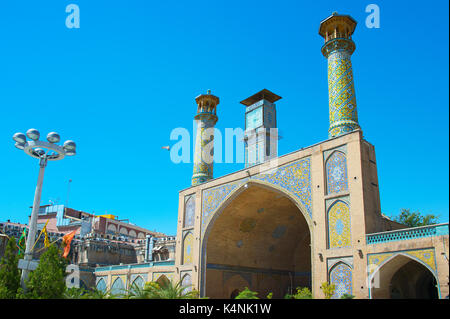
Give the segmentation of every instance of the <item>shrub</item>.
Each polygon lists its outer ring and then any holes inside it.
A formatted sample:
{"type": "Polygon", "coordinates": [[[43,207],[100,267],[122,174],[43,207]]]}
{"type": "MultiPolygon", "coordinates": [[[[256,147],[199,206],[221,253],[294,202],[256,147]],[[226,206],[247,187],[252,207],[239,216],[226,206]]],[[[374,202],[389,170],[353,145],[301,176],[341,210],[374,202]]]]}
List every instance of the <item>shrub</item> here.
{"type": "Polygon", "coordinates": [[[302,288],[303,287],[297,287],[297,291],[296,294],[292,295],[292,298],[295,299],[312,299],[312,295],[311,291],[307,288],[306,287],[302,288]]]}
{"type": "Polygon", "coordinates": [[[331,299],[335,292],[335,286],[334,284],[330,284],[327,282],[323,282],[320,288],[323,292],[325,297],[325,299],[331,299]]]}
{"type": "Polygon", "coordinates": [[[244,287],[246,288],[238,294],[235,298],[236,299],[259,299],[256,295],[259,293],[251,291],[248,287],[244,287]]]}

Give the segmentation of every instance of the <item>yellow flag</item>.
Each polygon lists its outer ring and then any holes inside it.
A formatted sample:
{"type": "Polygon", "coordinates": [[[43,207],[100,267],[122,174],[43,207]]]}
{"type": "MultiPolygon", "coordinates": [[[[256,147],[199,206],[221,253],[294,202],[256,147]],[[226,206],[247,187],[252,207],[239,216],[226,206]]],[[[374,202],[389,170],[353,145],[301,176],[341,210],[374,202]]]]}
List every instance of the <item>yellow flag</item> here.
{"type": "Polygon", "coordinates": [[[44,245],[47,249],[50,245],[50,244],[47,231],[46,226],[46,224],[43,229],[43,230],[45,237],[44,241],[44,245]]]}

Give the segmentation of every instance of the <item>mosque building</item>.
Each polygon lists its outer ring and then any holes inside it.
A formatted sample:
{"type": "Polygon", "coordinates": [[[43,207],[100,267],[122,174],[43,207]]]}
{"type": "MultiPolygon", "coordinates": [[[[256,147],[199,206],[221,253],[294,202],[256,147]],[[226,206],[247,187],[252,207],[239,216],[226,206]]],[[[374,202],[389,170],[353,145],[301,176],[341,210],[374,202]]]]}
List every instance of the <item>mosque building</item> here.
{"type": "Polygon", "coordinates": [[[219,97],[208,92],[197,97],[195,156],[191,186],[179,192],[179,205],[174,260],[161,264],[150,262],[96,268],[95,273],[97,287],[114,289],[131,287],[133,283],[142,284],[146,281],[155,281],[165,277],[176,281],[181,280],[184,286],[199,290],[201,295],[213,298],[231,298],[246,287],[259,293],[262,298],[272,291],[274,298],[282,298],[288,293],[293,293],[297,287],[310,287],[314,298],[324,298],[320,287],[324,282],[333,283],[336,287],[334,299],[346,294],[361,298],[446,298],[449,293],[449,230],[448,223],[414,228],[408,228],[381,215],[375,148],[364,137],[359,125],[351,59],[355,46],[352,36],[357,24],[351,16],[334,13],[320,23],[319,33],[325,41],[321,51],[328,64],[329,122],[328,139],[285,155],[277,156],[277,116],[276,103],[281,97],[265,88],[241,102],[245,107],[245,168],[217,179],[213,177],[213,152],[205,152],[207,146],[215,137],[209,133],[218,120],[219,97]]]}

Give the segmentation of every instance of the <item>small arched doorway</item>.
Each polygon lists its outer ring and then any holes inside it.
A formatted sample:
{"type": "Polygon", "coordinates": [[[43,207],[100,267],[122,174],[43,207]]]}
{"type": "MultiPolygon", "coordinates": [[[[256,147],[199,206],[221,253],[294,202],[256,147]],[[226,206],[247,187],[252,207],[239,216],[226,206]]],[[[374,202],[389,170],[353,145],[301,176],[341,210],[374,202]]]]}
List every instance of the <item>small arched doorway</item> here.
{"type": "Polygon", "coordinates": [[[415,259],[409,257],[402,254],[398,254],[382,265],[372,277],[371,288],[371,296],[375,299],[439,299],[439,294],[438,283],[434,273],[422,263],[415,259]]]}
{"type": "Polygon", "coordinates": [[[170,285],[170,281],[165,275],[161,275],[156,281],[160,287],[168,287],[166,286],[170,285]]]}
{"type": "Polygon", "coordinates": [[[310,229],[307,221],[295,202],[285,193],[272,187],[262,184],[249,182],[247,187],[243,186],[219,208],[207,229],[203,243],[204,254],[203,273],[204,295],[211,298],[232,298],[246,287],[253,291],[258,292],[258,297],[265,298],[269,293],[273,293],[273,298],[283,298],[286,294],[295,292],[296,287],[307,287],[311,290],[311,242],[310,229]],[[235,278],[242,278],[241,282],[237,283],[235,278]]]}
{"type": "Polygon", "coordinates": [[[123,281],[122,278],[118,277],[114,280],[114,281],[111,287],[111,294],[117,296],[118,296],[124,293],[125,289],[125,286],[123,281]]]}

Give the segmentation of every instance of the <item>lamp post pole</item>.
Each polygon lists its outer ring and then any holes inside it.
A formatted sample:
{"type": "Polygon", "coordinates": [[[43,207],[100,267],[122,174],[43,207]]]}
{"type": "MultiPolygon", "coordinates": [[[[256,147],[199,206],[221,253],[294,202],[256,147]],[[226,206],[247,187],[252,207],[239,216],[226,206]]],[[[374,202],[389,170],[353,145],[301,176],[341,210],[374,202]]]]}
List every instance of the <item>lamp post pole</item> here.
{"type": "Polygon", "coordinates": [[[48,142],[44,141],[39,141],[40,133],[34,129],[29,129],[26,134],[20,133],[14,134],[13,138],[16,148],[22,150],[28,155],[39,160],[39,173],[38,178],[29,225],[29,229],[27,237],[24,258],[19,260],[19,268],[22,269],[21,278],[21,287],[26,290],[26,283],[29,272],[37,267],[37,262],[33,261],[33,250],[35,243],[37,228],[37,222],[41,198],[43,181],[45,169],[48,161],[62,160],[66,156],[72,156],[76,154],[76,144],[70,140],[66,141],[62,147],[56,144],[60,141],[60,137],[58,133],[52,132],[47,135],[48,142]]]}
{"type": "MultiPolygon", "coordinates": [[[[31,261],[33,256],[32,249],[33,247],[37,229],[37,219],[40,205],[44,175],[45,169],[47,165],[47,157],[40,158],[39,165],[40,166],[37,184],[35,192],[33,206],[30,220],[29,229],[24,256],[24,261],[31,261]]],[[[24,290],[26,289],[25,282],[28,278],[28,275],[31,269],[23,268],[21,276],[21,285],[24,290]]]]}

